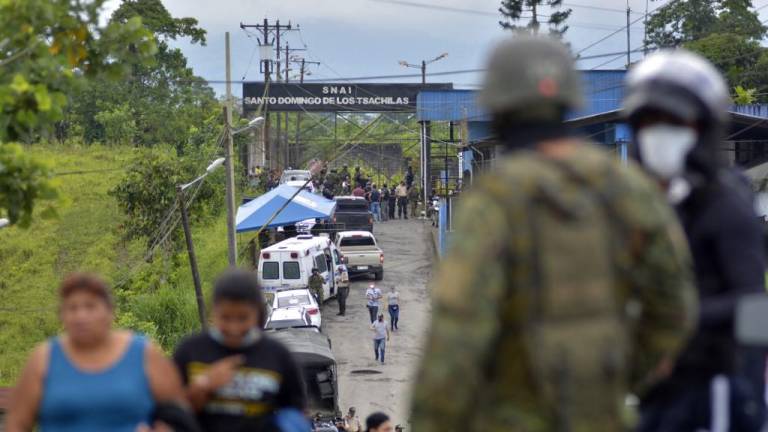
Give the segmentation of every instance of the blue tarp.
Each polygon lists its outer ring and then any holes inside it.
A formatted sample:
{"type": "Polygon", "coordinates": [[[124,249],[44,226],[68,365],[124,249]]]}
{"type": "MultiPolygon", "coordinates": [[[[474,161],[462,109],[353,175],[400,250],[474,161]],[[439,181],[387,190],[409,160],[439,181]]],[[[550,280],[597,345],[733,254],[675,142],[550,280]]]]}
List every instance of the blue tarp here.
{"type": "MultiPolygon", "coordinates": [[[[295,194],[298,188],[286,185],[282,185],[239,207],[237,212],[236,219],[237,232],[255,231],[261,228],[273,215],[280,208],[295,194]]],[[[336,208],[336,202],[306,191],[301,191],[277,216],[267,227],[271,228],[290,225],[310,219],[325,219],[330,218],[336,208]]]]}

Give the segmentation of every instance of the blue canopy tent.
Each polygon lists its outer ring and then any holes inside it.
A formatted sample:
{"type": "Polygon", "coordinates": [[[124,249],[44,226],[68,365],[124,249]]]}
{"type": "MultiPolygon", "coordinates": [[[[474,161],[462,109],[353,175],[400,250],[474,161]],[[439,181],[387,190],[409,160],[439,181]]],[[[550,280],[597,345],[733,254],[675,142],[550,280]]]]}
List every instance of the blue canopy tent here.
{"type": "MultiPolygon", "coordinates": [[[[239,207],[236,216],[236,229],[238,233],[259,230],[295,193],[299,188],[286,185],[281,185],[276,188],[239,207]]],[[[266,228],[273,228],[281,226],[292,225],[310,219],[327,219],[331,217],[336,207],[336,202],[303,190],[269,223],[266,228]]]]}

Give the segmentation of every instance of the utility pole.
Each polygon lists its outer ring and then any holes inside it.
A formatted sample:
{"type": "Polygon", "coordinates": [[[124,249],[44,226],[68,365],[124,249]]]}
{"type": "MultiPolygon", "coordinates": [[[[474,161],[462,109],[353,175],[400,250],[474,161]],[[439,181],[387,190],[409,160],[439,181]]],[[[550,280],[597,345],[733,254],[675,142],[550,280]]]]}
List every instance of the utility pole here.
{"type": "MultiPolygon", "coordinates": [[[[285,164],[280,164],[281,155],[280,155],[282,132],[281,134],[282,124],[282,114],[276,111],[275,115],[277,126],[276,124],[275,145],[275,151],[274,155],[277,166],[285,169],[285,164]]],[[[276,52],[276,68],[275,73],[276,81],[281,81],[281,48],[280,37],[281,33],[278,29],[275,34],[275,38],[276,44],[275,48],[276,52]]],[[[277,20],[276,23],[277,28],[279,29],[281,21],[277,20]]]]}
{"type": "Polygon", "coordinates": [[[626,26],[627,34],[627,62],[626,69],[629,69],[631,61],[631,51],[630,44],[631,46],[630,33],[630,24],[631,26],[630,18],[631,10],[629,4],[629,0],[627,0],[626,20],[627,22],[626,26]]]}
{"type": "Polygon", "coordinates": [[[647,28],[648,24],[649,4],[649,0],[646,0],[646,4],[644,20],[643,39],[643,58],[647,57],[648,51],[648,45],[647,28]]]}
{"type": "MultiPolygon", "coordinates": [[[[241,29],[251,28],[255,28],[261,32],[261,39],[259,42],[265,45],[271,45],[271,40],[276,43],[275,49],[277,54],[276,59],[276,72],[275,76],[279,81],[281,78],[281,51],[280,38],[283,32],[287,31],[298,30],[298,25],[295,29],[289,21],[288,25],[281,25],[278,19],[275,24],[270,24],[266,17],[261,24],[240,24],[241,29]]],[[[263,129],[263,142],[265,151],[269,160],[269,167],[273,169],[277,168],[279,156],[278,147],[270,138],[270,113],[265,109],[265,123],[263,129]]],[[[270,78],[270,66],[271,60],[262,60],[264,64],[264,79],[265,85],[268,85],[270,78]]],[[[280,139],[280,134],[279,130],[276,139],[280,139]]],[[[279,121],[277,126],[280,127],[279,121]]]]}
{"type": "MultiPolygon", "coordinates": [[[[290,144],[288,140],[288,127],[289,129],[288,113],[284,113],[285,126],[284,133],[285,160],[284,164],[285,168],[291,167],[290,152],[290,144]]],[[[290,79],[289,75],[290,69],[290,50],[289,43],[286,43],[285,48],[285,75],[284,82],[288,83],[290,79]]]]}
{"type": "MultiPolygon", "coordinates": [[[[306,51],[306,48],[290,48],[290,44],[286,43],[284,55],[284,82],[287,83],[290,81],[290,73],[293,69],[291,67],[291,63],[298,63],[298,60],[292,59],[291,54],[292,52],[306,51]]],[[[292,157],[291,146],[289,139],[289,118],[288,113],[284,113],[285,121],[284,135],[283,139],[285,144],[285,166],[293,166],[294,162],[292,157]]],[[[303,83],[303,78],[301,78],[301,82],[303,83]]],[[[299,161],[297,157],[295,161],[299,161]]]]}
{"type": "MultiPolygon", "coordinates": [[[[295,135],[294,150],[293,155],[295,160],[298,161],[300,160],[300,137],[302,114],[301,112],[297,112],[296,121],[296,130],[295,135]]],[[[320,62],[308,61],[302,57],[300,60],[293,60],[300,65],[300,84],[303,84],[305,76],[308,73],[306,69],[307,64],[320,65],[320,62]]]]}
{"type": "Polygon", "coordinates": [[[184,199],[183,186],[177,186],[177,197],[181,211],[183,231],[184,231],[190,265],[192,274],[200,323],[203,330],[206,329],[205,312],[205,307],[200,278],[193,244],[190,229],[189,221],[186,206],[184,199]]]}
{"type": "Polygon", "coordinates": [[[226,146],[226,183],[227,227],[228,261],[230,267],[237,267],[236,237],[235,224],[234,157],[232,127],[232,113],[231,74],[230,35],[227,31],[225,37],[226,84],[226,102],[224,108],[224,113],[225,129],[227,137],[226,146]]]}

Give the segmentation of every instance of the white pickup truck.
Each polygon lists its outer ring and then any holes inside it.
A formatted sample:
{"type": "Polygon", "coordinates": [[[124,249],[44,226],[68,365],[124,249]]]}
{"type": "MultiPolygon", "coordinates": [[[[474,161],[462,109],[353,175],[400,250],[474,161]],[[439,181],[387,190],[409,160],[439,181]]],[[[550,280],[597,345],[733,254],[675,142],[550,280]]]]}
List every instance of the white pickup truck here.
{"type": "Polygon", "coordinates": [[[384,254],[377,244],[376,240],[373,234],[367,231],[345,231],[337,234],[335,242],[342,256],[343,261],[345,261],[350,275],[373,274],[376,280],[383,280],[383,274],[384,254]]]}

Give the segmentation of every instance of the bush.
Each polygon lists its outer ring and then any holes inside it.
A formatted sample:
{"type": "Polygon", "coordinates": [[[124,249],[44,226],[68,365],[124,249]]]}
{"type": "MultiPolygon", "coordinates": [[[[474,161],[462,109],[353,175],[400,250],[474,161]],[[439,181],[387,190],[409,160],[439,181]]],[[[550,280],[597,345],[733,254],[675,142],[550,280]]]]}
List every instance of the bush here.
{"type": "Polygon", "coordinates": [[[126,305],[118,320],[118,324],[144,333],[152,337],[168,352],[172,351],[181,339],[192,331],[200,328],[194,292],[191,287],[183,293],[181,289],[166,285],[154,292],[143,293],[133,296],[126,305]]]}
{"type": "Polygon", "coordinates": [[[126,103],[115,107],[110,110],[100,112],[95,115],[95,119],[104,129],[104,137],[107,143],[112,145],[123,144],[133,144],[133,139],[137,132],[137,126],[130,108],[126,103]]]}
{"type": "MultiPolygon", "coordinates": [[[[211,155],[213,152],[202,150],[185,158],[176,156],[173,150],[154,148],[139,150],[125,177],[109,193],[117,199],[120,207],[127,217],[124,223],[126,237],[130,239],[143,237],[147,239],[147,246],[151,246],[154,240],[165,231],[165,221],[177,198],[176,186],[191,181],[203,173],[210,162],[204,155],[211,155]]],[[[188,208],[190,218],[194,221],[205,220],[220,213],[225,204],[224,170],[219,169],[208,177],[199,187],[195,194],[195,200],[188,208]]],[[[181,238],[179,225],[169,237],[171,244],[179,244],[181,238]]],[[[194,193],[194,186],[186,194],[194,193]]],[[[171,216],[172,221],[176,216],[171,216]]]]}

